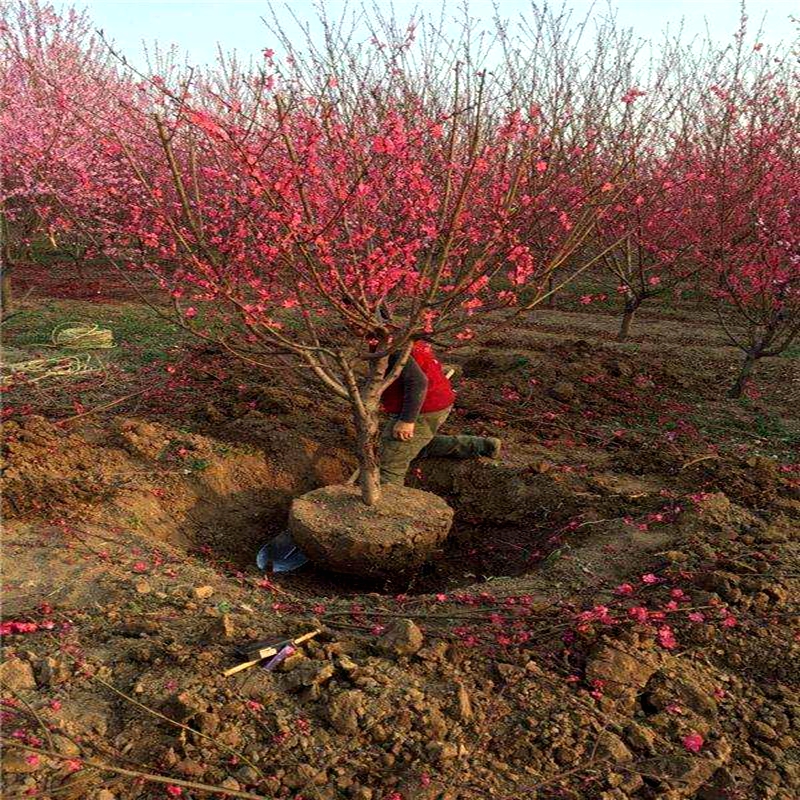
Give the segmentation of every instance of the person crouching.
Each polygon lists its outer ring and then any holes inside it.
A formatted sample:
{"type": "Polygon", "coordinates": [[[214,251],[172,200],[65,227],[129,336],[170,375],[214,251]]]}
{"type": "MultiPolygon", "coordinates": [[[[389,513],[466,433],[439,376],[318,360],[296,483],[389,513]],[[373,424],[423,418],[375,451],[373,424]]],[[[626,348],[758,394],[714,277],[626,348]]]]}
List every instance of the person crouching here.
{"type": "MultiPolygon", "coordinates": [[[[418,457],[470,458],[475,457],[498,458],[502,442],[499,438],[464,435],[442,435],[438,433],[453,408],[456,396],[449,379],[429,344],[418,341],[414,344],[407,362],[397,379],[386,389],[381,398],[382,410],[390,416],[382,431],[380,443],[380,477],[382,483],[403,485],[411,462],[418,457]]],[[[389,371],[396,364],[398,355],[389,360],[389,371]]]]}

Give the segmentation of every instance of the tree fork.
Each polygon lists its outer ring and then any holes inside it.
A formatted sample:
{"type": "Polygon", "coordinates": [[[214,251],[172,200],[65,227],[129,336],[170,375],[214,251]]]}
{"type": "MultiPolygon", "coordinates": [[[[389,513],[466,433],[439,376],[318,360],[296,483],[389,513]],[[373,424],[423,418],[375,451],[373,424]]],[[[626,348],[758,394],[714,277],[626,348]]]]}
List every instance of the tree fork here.
{"type": "Polygon", "coordinates": [[[737,399],[741,397],[745,387],[752,373],[754,367],[760,355],[752,351],[748,351],[745,356],[740,372],[735,382],[728,392],[728,397],[732,399],[737,399]]]}

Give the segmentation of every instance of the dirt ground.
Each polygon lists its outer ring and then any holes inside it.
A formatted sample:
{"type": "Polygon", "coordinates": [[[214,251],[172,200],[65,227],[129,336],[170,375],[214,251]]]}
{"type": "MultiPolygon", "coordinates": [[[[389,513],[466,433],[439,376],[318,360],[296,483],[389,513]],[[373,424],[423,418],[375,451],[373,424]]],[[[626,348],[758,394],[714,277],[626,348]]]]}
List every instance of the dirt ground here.
{"type": "Polygon", "coordinates": [[[800,352],[761,363],[746,399],[726,399],[738,363],[708,311],[659,306],[642,311],[628,343],[615,343],[616,316],[588,312],[569,296],[510,331],[492,332],[446,358],[460,368],[450,430],[503,436],[501,461],[418,462],[410,483],[446,498],[457,514],[453,531],[431,560],[413,575],[369,581],[329,573],[315,564],[289,576],[262,575],[253,564],[257,547],[284,528],[291,499],[314,488],[344,482],[354,467],[345,410],[316,389],[302,391],[282,369],[256,374],[191,341],[130,296],[96,296],[93,282],[76,298],[34,270],[26,297],[5,327],[6,362],[69,355],[48,346],[50,330],[64,321],[92,321],[114,330],[116,348],[95,352],[77,374],[10,384],[5,393],[2,701],[4,797],[101,800],[215,796],[317,800],[618,799],[793,799],[800,796],[800,633],[797,601],[800,572],[800,352]],[[238,643],[319,631],[272,670],[254,666],[227,678],[238,643]]]}

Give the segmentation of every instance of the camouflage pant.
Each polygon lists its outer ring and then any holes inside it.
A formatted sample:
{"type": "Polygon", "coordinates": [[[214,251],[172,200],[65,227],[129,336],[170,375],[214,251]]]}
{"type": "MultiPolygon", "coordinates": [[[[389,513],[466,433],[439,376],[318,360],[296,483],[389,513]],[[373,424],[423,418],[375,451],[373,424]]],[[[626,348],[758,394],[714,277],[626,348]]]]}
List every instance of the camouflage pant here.
{"type": "Polygon", "coordinates": [[[451,407],[440,411],[420,414],[416,422],[414,436],[410,441],[404,441],[393,438],[392,432],[398,416],[390,417],[383,429],[380,442],[381,482],[403,485],[410,463],[417,457],[438,457],[467,458],[480,456],[488,454],[487,441],[484,437],[463,435],[455,436],[438,435],[438,431],[449,415],[451,407]]]}

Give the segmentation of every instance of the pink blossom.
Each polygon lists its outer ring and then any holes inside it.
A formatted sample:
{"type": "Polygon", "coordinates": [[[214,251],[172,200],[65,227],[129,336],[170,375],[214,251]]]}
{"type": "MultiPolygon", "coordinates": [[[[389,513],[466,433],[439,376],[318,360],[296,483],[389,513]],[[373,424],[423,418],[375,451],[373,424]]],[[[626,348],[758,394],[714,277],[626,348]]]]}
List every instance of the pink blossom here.
{"type": "Polygon", "coordinates": [[[645,608],[640,606],[638,607],[633,607],[628,609],[628,614],[632,619],[641,624],[647,623],[649,619],[649,611],[645,608]]]}
{"type": "Polygon", "coordinates": [[[141,574],[147,572],[149,568],[146,562],[140,561],[135,563],[131,568],[133,572],[141,574]]]}
{"type": "Polygon", "coordinates": [[[628,105],[632,103],[639,97],[644,95],[646,93],[635,87],[631,87],[622,98],[622,102],[628,105]]]}
{"type": "Polygon", "coordinates": [[[667,625],[659,627],[658,632],[658,640],[660,645],[666,649],[673,649],[677,647],[677,641],[674,636],[672,629],[667,625]]]}
{"type": "Polygon", "coordinates": [[[699,753],[704,743],[704,738],[698,733],[694,732],[682,738],[682,743],[687,750],[694,753],[699,753]]]}
{"type": "Polygon", "coordinates": [[[31,633],[38,631],[40,626],[34,622],[14,621],[0,623],[0,636],[5,636],[10,634],[31,633]]]}
{"type": "Polygon", "coordinates": [[[658,577],[652,573],[648,573],[641,576],[641,580],[644,584],[651,585],[659,583],[658,577]]]}
{"type": "Polygon", "coordinates": [[[688,619],[694,622],[701,623],[705,621],[705,617],[702,612],[696,611],[688,614],[688,619]]]}
{"type": "Polygon", "coordinates": [[[614,591],[614,593],[620,596],[629,596],[633,594],[634,590],[632,585],[628,583],[623,583],[618,585],[614,591]]]}
{"type": "Polygon", "coordinates": [[[181,787],[174,785],[170,784],[165,787],[168,797],[179,797],[182,795],[183,791],[181,787]]]}

